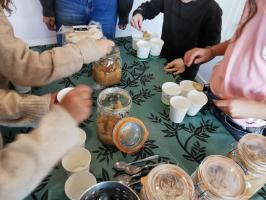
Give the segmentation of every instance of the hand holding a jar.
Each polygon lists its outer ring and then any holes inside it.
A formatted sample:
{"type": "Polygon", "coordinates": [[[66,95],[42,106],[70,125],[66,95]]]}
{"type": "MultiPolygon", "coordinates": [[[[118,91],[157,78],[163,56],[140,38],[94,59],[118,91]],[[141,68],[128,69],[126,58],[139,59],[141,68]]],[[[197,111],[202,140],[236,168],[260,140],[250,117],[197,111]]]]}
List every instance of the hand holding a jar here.
{"type": "Polygon", "coordinates": [[[62,100],[60,103],[60,106],[64,108],[75,120],[78,123],[80,123],[88,118],[91,114],[92,103],[91,96],[92,91],[88,86],[84,85],[80,85],[66,94],[66,95],[62,100]]]}

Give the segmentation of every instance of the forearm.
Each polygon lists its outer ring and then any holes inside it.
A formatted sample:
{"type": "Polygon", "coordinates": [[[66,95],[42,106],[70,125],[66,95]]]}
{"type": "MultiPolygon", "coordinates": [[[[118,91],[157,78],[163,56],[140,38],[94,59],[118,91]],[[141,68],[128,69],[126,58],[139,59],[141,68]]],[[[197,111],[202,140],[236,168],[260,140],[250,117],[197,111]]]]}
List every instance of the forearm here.
{"type": "Polygon", "coordinates": [[[60,107],[56,107],[40,122],[40,126],[35,130],[29,134],[22,134],[17,137],[16,141],[7,146],[4,150],[0,151],[0,186],[0,199],[16,200],[25,198],[40,182],[50,171],[65,153],[73,147],[78,144],[78,136],[76,123],[70,115],[60,107]]]}
{"type": "Polygon", "coordinates": [[[40,0],[41,5],[42,3],[43,12],[43,16],[50,17],[55,17],[55,11],[54,0],[40,0]]]}
{"type": "Polygon", "coordinates": [[[231,41],[226,41],[224,42],[207,48],[210,49],[213,57],[220,56],[224,55],[228,46],[230,42],[231,41]]]}
{"type": "Polygon", "coordinates": [[[134,11],[133,15],[140,13],[143,17],[143,19],[152,19],[157,16],[160,12],[163,12],[163,0],[152,0],[147,2],[146,2],[142,4],[134,11]]]}
{"type": "Polygon", "coordinates": [[[118,0],[118,10],[119,20],[119,24],[128,24],[128,20],[129,14],[132,8],[134,0],[118,0]]]}

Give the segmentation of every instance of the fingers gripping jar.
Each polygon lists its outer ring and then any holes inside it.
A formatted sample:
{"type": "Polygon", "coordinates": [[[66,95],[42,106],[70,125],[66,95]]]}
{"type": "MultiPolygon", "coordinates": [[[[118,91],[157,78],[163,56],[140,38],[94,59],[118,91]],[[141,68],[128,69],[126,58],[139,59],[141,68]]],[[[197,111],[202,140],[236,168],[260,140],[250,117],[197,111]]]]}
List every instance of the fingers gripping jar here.
{"type": "Polygon", "coordinates": [[[191,177],[194,183],[195,189],[195,199],[198,200],[239,200],[243,197],[245,190],[245,185],[244,174],[240,167],[232,160],[228,158],[221,156],[210,156],[205,158],[191,177]]]}
{"type": "Polygon", "coordinates": [[[93,73],[93,77],[96,82],[101,86],[105,87],[109,86],[114,85],[120,82],[122,74],[122,63],[120,55],[120,52],[118,47],[114,47],[112,52],[104,58],[101,59],[93,64],[93,69],[92,67],[93,73]]]}
{"type": "Polygon", "coordinates": [[[147,177],[146,177],[141,180],[143,187],[141,193],[141,200],[189,200],[193,199],[194,193],[194,186],[192,181],[188,174],[183,170],[175,165],[167,164],[163,164],[156,167],[149,173],[147,177]]]}
{"type": "Polygon", "coordinates": [[[243,170],[245,174],[246,187],[246,191],[243,199],[249,199],[263,187],[266,183],[266,137],[262,135],[256,134],[247,134],[239,141],[237,145],[237,149],[232,151],[227,155],[240,165],[243,170]]]}
{"type": "Polygon", "coordinates": [[[143,146],[148,138],[148,131],[142,121],[136,118],[131,117],[127,117],[131,108],[132,104],[132,100],[130,94],[126,90],[116,87],[103,90],[99,95],[97,101],[98,110],[98,114],[96,122],[96,131],[99,138],[103,144],[111,145],[115,145],[119,150],[125,153],[134,153],[140,150],[143,146]]]}

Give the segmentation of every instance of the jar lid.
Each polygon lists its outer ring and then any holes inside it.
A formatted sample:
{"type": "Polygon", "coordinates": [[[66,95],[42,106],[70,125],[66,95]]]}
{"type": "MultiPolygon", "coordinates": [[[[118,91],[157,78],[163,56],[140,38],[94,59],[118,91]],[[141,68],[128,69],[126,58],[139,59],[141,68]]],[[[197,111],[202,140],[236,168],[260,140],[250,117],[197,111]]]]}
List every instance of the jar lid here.
{"type": "Polygon", "coordinates": [[[254,166],[252,167],[256,168],[261,171],[265,171],[263,172],[266,173],[266,137],[262,135],[256,134],[246,134],[245,136],[241,138],[238,144],[238,148],[240,156],[245,159],[249,166],[254,166]]]}
{"type": "Polygon", "coordinates": [[[118,115],[122,117],[130,110],[132,103],[132,99],[128,91],[117,87],[112,87],[114,88],[108,88],[102,91],[99,95],[97,101],[98,108],[99,108],[103,111],[110,114],[118,115]]]}
{"type": "Polygon", "coordinates": [[[202,189],[220,199],[221,198],[226,200],[230,200],[241,199],[240,197],[244,194],[245,190],[245,183],[244,174],[241,168],[232,160],[226,157],[222,156],[209,156],[203,160],[198,169],[199,184],[205,187],[202,189]]]}
{"type": "Polygon", "coordinates": [[[179,199],[186,200],[191,200],[194,195],[194,187],[193,182],[190,176],[183,170],[177,166],[176,165],[168,164],[163,164],[158,166],[151,170],[152,171],[148,174],[147,185],[146,187],[145,185],[145,191],[150,198],[150,199],[159,200],[175,200],[179,199]]]}
{"type": "Polygon", "coordinates": [[[131,117],[127,117],[119,121],[114,128],[113,133],[113,140],[116,147],[121,151],[129,154],[134,153],[140,150],[144,145],[148,138],[149,133],[147,129],[142,121],[136,118],[131,117]]]}

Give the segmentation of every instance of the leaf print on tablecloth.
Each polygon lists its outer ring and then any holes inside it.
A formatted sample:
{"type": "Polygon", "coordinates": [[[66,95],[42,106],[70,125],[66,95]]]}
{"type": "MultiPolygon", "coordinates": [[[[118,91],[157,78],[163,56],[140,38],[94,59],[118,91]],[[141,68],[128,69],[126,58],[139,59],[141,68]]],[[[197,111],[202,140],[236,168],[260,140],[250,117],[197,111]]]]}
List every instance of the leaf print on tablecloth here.
{"type": "Polygon", "coordinates": [[[116,45],[120,47],[121,47],[126,50],[126,54],[129,55],[134,55],[132,56],[136,57],[136,52],[132,47],[132,45],[131,38],[127,37],[128,38],[117,38],[116,41],[116,45]]]}
{"type": "Polygon", "coordinates": [[[161,86],[159,86],[153,85],[153,91],[161,93],[162,91],[162,90],[161,86]]]}
{"type": "Polygon", "coordinates": [[[59,80],[59,84],[63,84],[65,88],[68,87],[76,87],[76,84],[69,78],[71,77],[66,77],[68,78],[63,78],[60,82],[59,80]]]}
{"type": "Polygon", "coordinates": [[[141,151],[138,152],[132,155],[132,156],[136,158],[134,159],[135,161],[141,159],[154,155],[155,155],[153,151],[153,150],[158,148],[160,147],[155,144],[156,142],[156,140],[150,140],[146,141],[144,146],[141,151]]]}
{"type": "Polygon", "coordinates": [[[48,193],[49,193],[47,189],[42,196],[41,199],[42,200],[48,200],[48,193]]]}
{"type": "Polygon", "coordinates": [[[129,92],[132,98],[132,102],[140,106],[147,100],[153,97],[155,94],[154,95],[150,89],[146,89],[142,88],[138,93],[134,93],[131,89],[129,92]]]}
{"type": "Polygon", "coordinates": [[[102,177],[97,178],[97,182],[110,181],[110,175],[109,177],[108,171],[103,168],[102,169],[102,177]]]}
{"type": "Polygon", "coordinates": [[[50,180],[52,176],[53,175],[49,175],[45,178],[44,178],[37,188],[31,193],[31,196],[33,199],[37,197],[36,196],[37,194],[35,193],[38,193],[44,189],[48,184],[48,183],[50,180]]]}
{"type": "Polygon", "coordinates": [[[111,159],[112,160],[113,160],[113,156],[117,151],[118,153],[118,149],[114,146],[110,145],[105,145],[98,147],[98,150],[91,151],[96,154],[97,154],[97,157],[96,157],[99,162],[104,162],[105,160],[108,165],[111,159]]]}
{"type": "Polygon", "coordinates": [[[266,199],[266,186],[265,184],[264,188],[261,189],[258,194],[259,195],[265,199],[266,199]]]}

